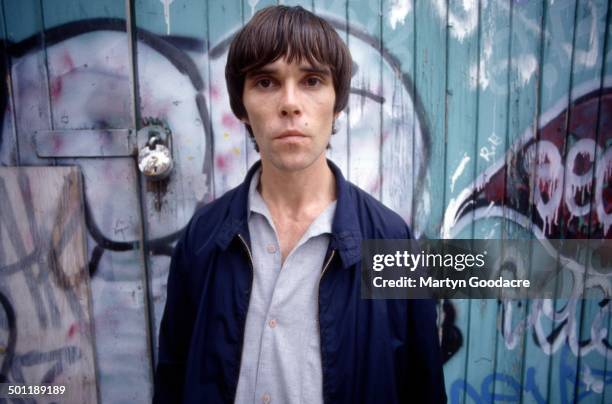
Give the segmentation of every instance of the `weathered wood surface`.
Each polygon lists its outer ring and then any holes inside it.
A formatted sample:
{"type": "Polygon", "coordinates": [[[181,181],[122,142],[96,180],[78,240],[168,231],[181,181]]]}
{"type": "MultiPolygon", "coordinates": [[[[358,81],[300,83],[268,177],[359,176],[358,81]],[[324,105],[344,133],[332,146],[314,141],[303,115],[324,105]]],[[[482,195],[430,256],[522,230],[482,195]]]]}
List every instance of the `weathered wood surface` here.
{"type": "MultiPolygon", "coordinates": [[[[348,109],[340,115],[329,156],[349,178],[401,214],[419,237],[492,238],[596,238],[612,236],[612,57],[611,0],[468,0],[464,1],[366,0],[311,0],[302,5],[329,19],[353,52],[355,70],[348,109]]],[[[4,112],[0,134],[0,165],[80,165],[84,177],[87,242],[99,369],[98,380],[102,402],[149,402],[158,330],[164,304],[169,256],[179,233],[195,210],[237,184],[258,156],[229,107],[223,73],[229,39],[262,7],[283,2],[272,0],[135,0],[129,16],[123,1],[108,0],[2,1],[1,14],[4,112]],[[164,186],[138,186],[138,174],[131,158],[43,159],[35,154],[33,136],[37,130],[126,129],[135,121],[130,109],[135,101],[138,116],[163,118],[173,131],[175,170],[164,186]],[[127,17],[131,17],[136,31],[135,61],[128,56],[127,17]],[[129,70],[136,63],[136,97],[131,97],[129,70]]],[[[608,402],[612,393],[612,353],[610,349],[610,295],[583,303],[576,299],[545,301],[442,301],[439,308],[449,402],[608,402]]],[[[512,253],[507,258],[529,268],[534,264],[528,254],[512,253]]]]}
{"type": "Polygon", "coordinates": [[[2,308],[0,315],[2,372],[7,382],[35,385],[46,383],[66,386],[66,392],[60,396],[38,396],[33,398],[38,402],[49,402],[97,403],[93,328],[88,263],[86,252],[86,234],[81,173],[77,167],[2,167],[0,171],[0,200],[2,204],[0,211],[0,301],[2,308]]]}

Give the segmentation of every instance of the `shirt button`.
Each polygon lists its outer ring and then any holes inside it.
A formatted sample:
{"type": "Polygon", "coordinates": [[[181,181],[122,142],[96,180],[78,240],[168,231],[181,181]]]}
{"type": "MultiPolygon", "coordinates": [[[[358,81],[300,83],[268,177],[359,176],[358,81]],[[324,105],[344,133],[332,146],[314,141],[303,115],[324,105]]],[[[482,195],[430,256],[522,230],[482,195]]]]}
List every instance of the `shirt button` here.
{"type": "Polygon", "coordinates": [[[269,320],[269,324],[268,322],[270,328],[275,328],[276,324],[277,326],[277,321],[274,319],[269,320]]]}
{"type": "Polygon", "coordinates": [[[266,403],[270,403],[271,399],[270,395],[268,393],[264,393],[266,394],[263,394],[262,399],[263,403],[268,404],[266,403]]]}
{"type": "Polygon", "coordinates": [[[275,253],[276,252],[276,248],[274,244],[268,244],[267,247],[267,252],[271,254],[275,253]]]}

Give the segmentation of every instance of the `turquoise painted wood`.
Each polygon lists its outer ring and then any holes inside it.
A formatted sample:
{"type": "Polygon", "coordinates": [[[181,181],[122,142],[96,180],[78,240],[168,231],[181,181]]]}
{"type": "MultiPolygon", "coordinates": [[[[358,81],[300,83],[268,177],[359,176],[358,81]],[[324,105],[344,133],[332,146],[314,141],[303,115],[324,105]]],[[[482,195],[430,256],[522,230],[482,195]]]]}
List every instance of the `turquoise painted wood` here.
{"type": "MultiPolygon", "coordinates": [[[[355,68],[348,110],[339,115],[328,156],[341,167],[346,176],[399,213],[420,238],[534,239],[541,243],[557,238],[611,238],[612,234],[612,42],[610,0],[465,0],[313,0],[303,5],[331,21],[352,52],[355,68]]],[[[0,27],[3,75],[0,135],[0,163],[5,166],[78,165],[83,173],[99,397],[101,402],[150,402],[158,331],[165,300],[168,265],[175,240],[195,210],[235,186],[258,157],[242,123],[231,114],[223,73],[230,39],[259,9],[280,3],[274,0],[133,0],[128,7],[124,1],[59,0],[51,2],[2,0],[0,27]],[[79,158],[40,158],[34,138],[40,130],[137,129],[149,118],[163,119],[172,131],[175,170],[163,184],[150,184],[141,178],[131,157],[79,158]]],[[[529,402],[609,402],[612,395],[611,310],[610,297],[595,288],[586,288],[592,300],[572,298],[547,300],[440,300],[438,323],[445,361],[446,388],[450,403],[529,402]]],[[[533,253],[506,250],[506,260],[527,271],[554,271],[540,266],[533,253]]],[[[0,313],[0,329],[7,330],[6,313],[0,313]]],[[[579,288],[585,274],[569,280],[579,288]]],[[[7,354],[1,341],[0,360],[7,354]]],[[[92,151],[101,148],[92,138],[92,151]]]]}

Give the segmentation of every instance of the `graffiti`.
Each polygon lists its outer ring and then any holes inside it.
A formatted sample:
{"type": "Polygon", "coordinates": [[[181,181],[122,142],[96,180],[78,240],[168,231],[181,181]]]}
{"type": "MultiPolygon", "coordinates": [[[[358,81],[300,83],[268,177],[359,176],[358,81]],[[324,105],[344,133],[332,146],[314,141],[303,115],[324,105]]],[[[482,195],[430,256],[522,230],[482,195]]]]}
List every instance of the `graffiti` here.
{"type": "Polygon", "coordinates": [[[0,168],[0,198],[3,202],[3,208],[0,212],[0,278],[0,302],[3,309],[0,319],[0,329],[8,336],[2,347],[2,363],[0,377],[3,381],[29,384],[44,383],[65,383],[79,374],[79,380],[71,385],[72,390],[67,397],[71,400],[77,396],[95,399],[95,370],[93,360],[93,338],[91,330],[88,277],[85,268],[85,229],[81,206],[81,184],[78,170],[70,167],[41,168],[37,167],[0,168]]]}
{"type": "Polygon", "coordinates": [[[488,162],[495,157],[497,148],[502,142],[502,140],[497,134],[493,133],[487,139],[490,146],[483,146],[480,150],[479,156],[488,162]]]}
{"type": "Polygon", "coordinates": [[[406,16],[411,12],[412,8],[412,4],[410,0],[392,0],[390,3],[390,8],[388,16],[389,23],[392,29],[396,29],[398,23],[404,25],[406,16]]]}
{"type": "MultiPolygon", "coordinates": [[[[65,342],[87,330],[71,290],[83,282],[84,273],[91,275],[101,398],[109,402],[140,398],[134,390],[147,391],[156,335],[164,301],[168,262],[173,246],[194,211],[240,182],[247,167],[258,158],[242,125],[231,113],[223,78],[228,45],[238,26],[262,5],[256,0],[241,3],[241,21],[214,28],[219,41],[170,34],[174,0],[160,0],[157,5],[163,36],[135,27],[135,60],[129,59],[124,20],[111,18],[84,19],[50,28],[18,42],[3,41],[0,51],[8,66],[0,62],[0,74],[10,79],[0,87],[0,164],[5,165],[80,165],[85,185],[84,209],[88,248],[86,272],[66,274],[58,258],[66,249],[76,223],[60,212],[53,216],[49,246],[60,254],[43,254],[25,238],[10,239],[11,250],[24,252],[19,261],[1,263],[0,280],[23,279],[23,293],[17,295],[12,288],[0,288],[0,330],[7,331],[0,378],[17,380],[37,366],[44,367],[40,380],[58,380],[88,356],[78,345],[65,342]],[[35,154],[34,133],[50,129],[127,129],[143,115],[166,120],[175,134],[175,173],[163,190],[139,185],[132,158],[42,159],[35,154]],[[33,306],[32,323],[42,328],[61,327],[65,340],[61,347],[18,350],[20,302],[33,306]],[[66,311],[48,286],[56,281],[69,297],[66,311]],[[137,87],[137,117],[132,116],[131,85],[137,87]],[[137,63],[137,83],[130,83],[131,63],[137,63]],[[65,313],[75,321],[64,322],[65,313]],[[49,265],[49,271],[34,270],[49,265]]],[[[536,133],[529,130],[513,145],[505,145],[504,136],[515,139],[515,133],[486,132],[477,149],[448,150],[449,171],[443,188],[454,192],[474,164],[493,164],[446,206],[438,206],[438,195],[430,195],[428,177],[442,150],[433,150],[428,124],[448,117],[425,109],[435,102],[426,97],[424,105],[408,72],[424,62],[402,35],[391,35],[391,42],[372,28],[386,23],[393,30],[412,30],[410,15],[419,7],[419,24],[435,24],[448,31],[446,44],[473,46],[479,55],[465,64],[466,91],[504,99],[510,89],[542,84],[552,100],[571,55],[580,68],[595,70],[604,52],[602,2],[590,1],[579,7],[571,1],[545,5],[546,28],[528,13],[534,2],[493,0],[420,3],[397,0],[389,2],[335,3],[333,9],[345,9],[347,17],[371,12],[374,17],[358,22],[331,15],[327,18],[349,43],[353,54],[354,69],[349,107],[338,119],[339,133],[332,138],[331,157],[354,182],[382,200],[410,223],[417,236],[424,235],[431,208],[445,210],[441,236],[453,237],[477,219],[501,217],[513,220],[538,237],[610,237],[612,156],[609,138],[612,94],[610,86],[573,89],[573,100],[550,107],[547,100],[536,133]],[[531,43],[538,36],[550,49],[543,67],[531,43]],[[575,42],[568,33],[566,14],[577,8],[575,42]]],[[[552,301],[534,301],[525,318],[518,318],[512,302],[501,302],[497,321],[482,326],[499,327],[499,346],[513,353],[528,334],[545,355],[566,358],[553,375],[568,402],[575,387],[581,398],[602,393],[612,379],[599,365],[581,367],[577,378],[574,364],[590,353],[610,359],[606,324],[610,321],[610,304],[604,298],[592,317],[582,319],[576,299],[571,299],[557,310],[552,301]]],[[[452,403],[464,396],[476,402],[519,401],[522,394],[542,403],[546,394],[536,380],[535,368],[526,365],[524,381],[503,372],[486,373],[472,385],[456,374],[448,374],[452,403]],[[504,386],[506,393],[495,392],[495,382],[504,386]]],[[[440,301],[440,335],[444,360],[449,366],[467,344],[460,325],[463,312],[452,301],[440,301]]],[[[15,227],[10,218],[19,206],[0,210],[0,227],[15,227]]],[[[499,231],[496,223],[483,231],[493,238],[499,231]]],[[[456,69],[450,52],[448,69],[456,69]]],[[[574,282],[574,288],[595,286],[574,282]]],[[[33,229],[41,223],[24,222],[33,229]]],[[[210,20],[209,25],[228,23],[210,20]]]]}
{"type": "Polygon", "coordinates": [[[4,312],[5,320],[6,322],[5,327],[2,328],[8,329],[8,339],[2,350],[3,356],[2,362],[0,368],[0,383],[6,383],[8,380],[8,373],[11,368],[14,359],[17,334],[15,311],[6,295],[0,292],[0,304],[4,312]]]}
{"type": "Polygon", "coordinates": [[[524,319],[520,319],[513,329],[513,307],[515,303],[510,301],[503,301],[502,308],[501,335],[508,350],[515,349],[520,338],[525,332],[532,330],[533,340],[545,355],[552,355],[563,346],[568,346],[575,357],[587,355],[594,351],[606,358],[612,359],[611,347],[607,334],[608,322],[612,311],[611,306],[607,300],[601,302],[597,313],[592,319],[589,334],[579,341],[580,327],[580,300],[576,298],[570,298],[558,312],[554,307],[555,301],[548,299],[536,299],[532,301],[530,314],[524,319]],[[546,333],[545,328],[551,328],[550,332],[546,333]]]}
{"type": "Polygon", "coordinates": [[[461,331],[456,325],[456,311],[451,301],[445,299],[442,302],[443,317],[441,329],[441,349],[443,362],[445,363],[458,352],[463,345],[463,337],[461,331]]]}
{"type": "Polygon", "coordinates": [[[606,117],[612,116],[612,93],[609,88],[585,93],[572,102],[572,117],[569,121],[568,136],[566,141],[565,124],[568,112],[567,107],[553,109],[542,117],[540,128],[536,134],[530,129],[509,149],[505,157],[490,167],[456,198],[450,202],[445,214],[442,236],[451,238],[472,221],[485,217],[505,217],[532,231],[539,238],[559,238],[562,234],[567,238],[588,237],[597,238],[608,237],[612,221],[612,213],[608,212],[612,200],[610,194],[610,179],[612,175],[612,150],[608,145],[611,121],[606,117]],[[568,151],[564,160],[562,148],[567,141],[568,151]],[[593,111],[603,119],[593,119],[593,111]],[[533,201],[529,197],[533,191],[533,201]]]}
{"type": "Polygon", "coordinates": [[[45,383],[49,384],[54,382],[63,372],[66,365],[72,365],[81,359],[82,354],[79,348],[75,346],[66,346],[61,348],[45,352],[37,351],[30,351],[14,357],[12,363],[10,380],[17,383],[33,384],[40,383],[45,383]],[[24,368],[39,366],[44,364],[52,364],[44,373],[40,380],[32,380],[24,377],[24,368]]]}
{"type": "MultiPolygon", "coordinates": [[[[594,67],[597,61],[600,47],[599,43],[598,28],[598,11],[593,1],[588,1],[587,4],[590,14],[591,21],[588,42],[589,49],[585,50],[579,49],[574,51],[574,56],[576,63],[585,67],[594,67]]],[[[565,43],[563,45],[563,49],[567,55],[568,58],[572,56],[572,50],[573,48],[571,44],[565,43]]]]}
{"type": "Polygon", "coordinates": [[[461,42],[467,37],[473,34],[478,25],[478,0],[465,0],[461,2],[461,9],[457,10],[449,10],[446,2],[442,0],[435,0],[433,4],[435,5],[435,9],[439,17],[443,20],[453,29],[449,30],[456,39],[461,42]]]}
{"type": "MultiPolygon", "coordinates": [[[[131,213],[137,211],[135,171],[129,159],[114,158],[56,161],[60,164],[79,164],[85,180],[84,208],[89,250],[88,274],[96,281],[92,286],[100,375],[101,395],[110,401],[126,392],[109,383],[120,374],[132,377],[146,371],[146,333],[141,321],[144,299],[138,262],[121,258],[145,248],[152,267],[163,265],[163,270],[152,272],[153,300],[152,324],[157,327],[160,321],[168,261],[156,261],[156,257],[168,257],[186,222],[196,209],[240,182],[249,162],[256,158],[241,124],[232,114],[223,82],[202,76],[201,72],[210,71],[211,77],[222,77],[231,33],[221,43],[208,45],[194,38],[161,36],[137,28],[138,75],[140,116],[152,116],[165,120],[173,130],[176,170],[163,196],[159,210],[151,208],[158,197],[145,191],[145,212],[156,212],[147,216],[148,236],[143,245],[139,238],[138,219],[131,213]],[[117,348],[115,341],[120,334],[135,341],[137,348],[128,353],[117,348]],[[113,358],[130,356],[133,370],[124,367],[119,371],[113,358]],[[131,289],[129,297],[120,292],[131,289]],[[210,89],[205,86],[205,79],[211,82],[210,89]]],[[[71,22],[46,30],[45,35],[52,114],[33,116],[27,111],[41,109],[39,60],[41,49],[35,35],[17,43],[6,43],[6,49],[12,60],[15,108],[5,110],[0,135],[0,154],[3,164],[10,164],[18,149],[21,163],[44,165],[51,163],[35,155],[33,133],[53,122],[55,129],[109,129],[130,127],[129,60],[125,45],[125,21],[117,19],[102,18],[71,22]],[[15,122],[20,131],[17,139],[6,136],[15,122]]],[[[332,141],[332,159],[347,160],[347,154],[364,156],[350,174],[371,192],[380,193],[380,163],[369,150],[371,144],[381,142],[371,136],[366,111],[381,110],[386,126],[385,142],[409,138],[415,159],[404,175],[408,180],[386,186],[395,194],[387,201],[406,218],[412,218],[413,193],[426,194],[425,177],[429,152],[429,139],[421,117],[423,110],[413,92],[414,87],[409,75],[399,75],[401,64],[387,49],[380,49],[379,40],[359,28],[349,26],[355,73],[348,110],[338,120],[338,127],[345,132],[344,139],[337,134],[332,141]],[[381,54],[383,59],[381,75],[371,73],[371,69],[380,69],[381,54]],[[353,143],[347,144],[346,133],[350,130],[353,143]]],[[[346,22],[329,19],[338,30],[347,30],[346,22]]],[[[22,260],[11,268],[17,270],[25,264],[22,260]]],[[[5,88],[1,99],[10,100],[5,88]]],[[[137,383],[144,383],[147,377],[143,374],[137,383]]]]}
{"type": "MultiPolygon", "coordinates": [[[[536,368],[528,367],[525,371],[525,380],[524,384],[513,376],[503,373],[491,373],[482,378],[479,389],[461,378],[457,379],[450,386],[449,397],[449,403],[463,403],[463,395],[473,403],[522,402],[526,399],[541,404],[549,402],[546,398],[546,391],[541,391],[536,382],[536,368]],[[501,388],[503,393],[495,391],[501,388]]],[[[593,395],[601,395],[605,385],[612,385],[612,371],[608,369],[598,369],[585,366],[580,378],[576,377],[576,367],[567,349],[561,351],[561,359],[556,370],[557,379],[550,382],[554,389],[558,389],[560,399],[563,404],[579,402],[593,395]],[[574,390],[578,392],[575,398],[573,394],[574,390]]]]}
{"type": "Polygon", "coordinates": [[[455,170],[450,179],[451,179],[450,188],[451,192],[453,192],[455,184],[457,180],[462,174],[470,160],[470,157],[466,154],[468,153],[464,153],[464,155],[462,159],[455,170]]]}

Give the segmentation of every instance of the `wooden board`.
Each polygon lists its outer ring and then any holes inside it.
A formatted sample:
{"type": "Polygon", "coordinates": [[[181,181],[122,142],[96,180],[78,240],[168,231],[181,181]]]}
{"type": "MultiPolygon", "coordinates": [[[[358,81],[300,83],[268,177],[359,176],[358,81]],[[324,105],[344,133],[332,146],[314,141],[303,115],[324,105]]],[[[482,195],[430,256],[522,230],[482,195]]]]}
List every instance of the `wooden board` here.
{"type": "Polygon", "coordinates": [[[1,337],[2,379],[11,382],[33,385],[44,383],[66,386],[66,392],[60,397],[51,396],[36,398],[37,402],[64,402],[97,403],[91,303],[91,298],[87,265],[82,183],[80,170],[75,167],[21,167],[17,168],[0,168],[0,268],[1,337]]]}

